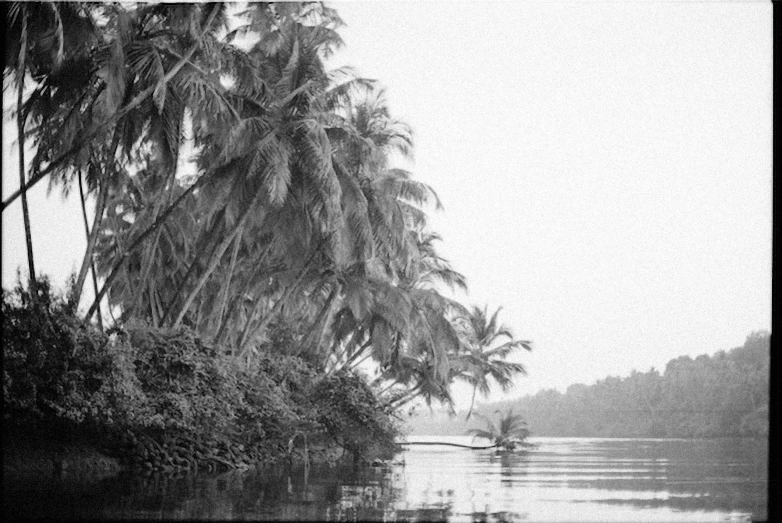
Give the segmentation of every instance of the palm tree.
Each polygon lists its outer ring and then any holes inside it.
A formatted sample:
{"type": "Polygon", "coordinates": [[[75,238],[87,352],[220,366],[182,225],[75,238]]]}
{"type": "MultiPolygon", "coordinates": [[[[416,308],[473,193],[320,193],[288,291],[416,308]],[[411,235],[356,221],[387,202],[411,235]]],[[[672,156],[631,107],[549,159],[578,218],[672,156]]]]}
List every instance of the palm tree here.
{"type": "MultiPolygon", "coordinates": [[[[36,96],[30,96],[26,105],[24,99],[26,77],[30,76],[34,83],[44,83],[53,79],[56,84],[62,76],[60,72],[64,62],[70,62],[89,31],[81,32],[83,19],[78,6],[65,4],[15,2],[2,5],[6,27],[6,51],[3,75],[13,74],[17,87],[17,123],[20,188],[24,188],[27,182],[27,170],[25,158],[26,130],[30,109],[29,104],[36,96]]],[[[36,280],[29,212],[26,192],[22,192],[22,210],[28,261],[29,279],[33,290],[36,286],[36,280]]]]}
{"type": "Polygon", "coordinates": [[[455,320],[469,313],[460,303],[443,295],[437,290],[437,286],[444,284],[454,287],[465,288],[464,277],[450,268],[449,264],[437,254],[433,244],[438,237],[432,233],[422,232],[416,235],[416,255],[399,275],[398,286],[409,302],[405,331],[392,332],[395,336],[378,337],[379,341],[373,349],[386,355],[379,359],[381,375],[374,384],[383,386],[383,392],[391,392],[389,405],[398,408],[421,396],[428,404],[434,399],[450,405],[451,401],[448,385],[453,378],[450,359],[461,352],[464,342],[457,329],[455,320]]]}
{"type": "Polygon", "coordinates": [[[517,445],[525,445],[525,441],[529,434],[526,424],[520,415],[514,414],[512,409],[503,414],[499,410],[495,411],[495,415],[500,414],[497,424],[490,419],[478,413],[475,414],[485,423],[484,429],[474,428],[467,430],[467,435],[472,435],[474,439],[479,437],[492,441],[495,446],[503,448],[505,450],[514,450],[517,445]]]}
{"type": "Polygon", "coordinates": [[[498,322],[499,308],[489,317],[488,307],[480,308],[475,305],[466,317],[461,318],[461,334],[466,343],[464,350],[453,357],[453,370],[455,378],[466,382],[473,386],[473,393],[466,419],[469,419],[473,411],[477,391],[486,396],[490,391],[491,380],[495,381],[504,392],[513,386],[515,376],[526,373],[523,365],[505,360],[509,355],[520,348],[531,350],[530,342],[525,340],[516,340],[509,328],[498,322]]]}

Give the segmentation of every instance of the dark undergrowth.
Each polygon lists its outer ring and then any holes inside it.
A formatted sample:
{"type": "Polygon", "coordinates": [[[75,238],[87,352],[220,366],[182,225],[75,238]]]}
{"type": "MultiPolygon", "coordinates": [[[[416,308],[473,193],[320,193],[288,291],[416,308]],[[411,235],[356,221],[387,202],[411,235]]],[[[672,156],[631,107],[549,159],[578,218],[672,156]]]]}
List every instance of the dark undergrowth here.
{"type": "Polygon", "coordinates": [[[241,366],[217,347],[204,342],[188,327],[163,331],[134,321],[105,333],[77,317],[65,298],[53,294],[46,280],[40,281],[37,300],[22,286],[2,294],[4,421],[11,436],[88,442],[121,459],[128,466],[142,470],[215,470],[288,460],[290,451],[301,457],[304,437],[312,453],[343,449],[347,459],[362,460],[393,453],[397,427],[361,377],[346,372],[325,376],[303,359],[270,352],[261,353],[250,367],[241,366]]]}

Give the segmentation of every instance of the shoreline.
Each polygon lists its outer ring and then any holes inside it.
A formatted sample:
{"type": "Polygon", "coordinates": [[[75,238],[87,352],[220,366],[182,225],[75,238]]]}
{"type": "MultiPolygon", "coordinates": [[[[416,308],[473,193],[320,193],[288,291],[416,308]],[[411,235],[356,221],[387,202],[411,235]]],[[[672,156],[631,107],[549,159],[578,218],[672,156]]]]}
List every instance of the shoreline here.
{"type": "Polygon", "coordinates": [[[348,458],[345,449],[336,445],[315,444],[309,446],[306,457],[302,449],[296,448],[290,453],[283,451],[273,453],[267,448],[263,459],[252,459],[241,451],[235,452],[230,446],[226,448],[198,446],[187,456],[182,455],[182,448],[169,444],[170,440],[166,438],[163,444],[146,434],[139,436],[126,436],[116,441],[95,441],[95,435],[79,428],[65,436],[52,423],[49,428],[46,423],[27,427],[12,426],[3,436],[3,474],[4,482],[19,480],[45,481],[51,479],[62,479],[82,481],[97,481],[126,473],[145,475],[149,474],[214,473],[280,465],[298,466],[304,464],[335,464],[348,458]],[[136,444],[132,446],[127,446],[127,437],[133,438],[136,444]]]}

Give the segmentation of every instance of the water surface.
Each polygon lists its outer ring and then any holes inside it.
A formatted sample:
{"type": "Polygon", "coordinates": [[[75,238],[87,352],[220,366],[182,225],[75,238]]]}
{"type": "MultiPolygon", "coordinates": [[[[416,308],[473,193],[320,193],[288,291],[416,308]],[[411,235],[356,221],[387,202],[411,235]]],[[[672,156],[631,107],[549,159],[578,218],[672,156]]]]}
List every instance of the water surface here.
{"type": "MultiPolygon", "coordinates": [[[[355,468],[351,466],[298,468],[291,470],[285,467],[237,471],[220,475],[121,477],[90,481],[68,479],[46,482],[4,481],[6,512],[12,516],[72,518],[120,518],[298,520],[339,521],[353,520],[544,521],[631,521],[688,522],[765,520],[767,493],[767,442],[737,439],[705,440],[559,438],[530,438],[538,447],[524,454],[498,455],[493,450],[468,450],[444,446],[411,446],[386,466],[355,468]]],[[[410,441],[470,442],[468,437],[418,437],[410,441]]]]}

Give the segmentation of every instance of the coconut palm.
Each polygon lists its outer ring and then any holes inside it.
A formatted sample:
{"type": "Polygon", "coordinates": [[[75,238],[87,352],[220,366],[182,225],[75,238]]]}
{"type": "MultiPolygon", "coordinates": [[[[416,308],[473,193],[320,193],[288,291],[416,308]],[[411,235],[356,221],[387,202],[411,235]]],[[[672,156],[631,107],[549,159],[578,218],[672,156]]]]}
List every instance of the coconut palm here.
{"type": "Polygon", "coordinates": [[[507,357],[520,348],[531,350],[530,342],[525,340],[516,340],[510,329],[497,321],[501,308],[499,308],[489,317],[488,307],[480,308],[475,305],[467,316],[460,318],[461,334],[466,343],[463,350],[453,357],[452,370],[456,379],[464,381],[473,386],[473,392],[470,407],[466,416],[468,421],[472,413],[477,391],[485,396],[490,392],[492,381],[500,386],[502,390],[506,391],[513,386],[515,377],[526,373],[522,364],[507,361],[507,357]]]}
{"type": "Polygon", "coordinates": [[[529,434],[526,424],[520,415],[514,413],[512,409],[503,414],[499,409],[494,414],[499,416],[496,422],[487,417],[476,412],[476,417],[480,418],[484,423],[484,428],[472,428],[467,431],[467,435],[472,435],[473,439],[478,438],[483,438],[492,441],[495,446],[503,448],[505,450],[511,450],[515,449],[517,445],[523,445],[529,434]]]}
{"type": "Polygon", "coordinates": [[[420,396],[428,403],[435,399],[450,405],[451,399],[447,388],[452,378],[450,358],[462,351],[463,340],[456,328],[455,320],[469,313],[460,303],[441,294],[437,287],[442,284],[464,288],[464,278],[450,267],[437,253],[433,244],[439,238],[431,233],[417,234],[416,247],[417,255],[399,276],[398,286],[410,302],[405,331],[393,332],[385,337],[377,336],[378,340],[373,350],[383,349],[384,357],[377,359],[380,363],[380,376],[375,380],[375,384],[383,387],[381,391],[390,393],[389,404],[398,408],[420,396]]]}
{"type": "MultiPolygon", "coordinates": [[[[26,131],[30,112],[30,103],[35,99],[35,95],[29,97],[26,104],[24,100],[25,81],[28,76],[33,80],[33,84],[49,83],[57,85],[65,83],[61,72],[63,65],[70,66],[74,64],[90,34],[91,22],[83,13],[80,6],[74,4],[13,2],[9,4],[4,4],[2,9],[6,26],[4,75],[13,75],[17,86],[17,122],[20,189],[27,185],[27,168],[25,158],[26,131]]],[[[33,289],[36,281],[28,205],[26,192],[21,192],[23,221],[27,251],[29,276],[33,289]]]]}

